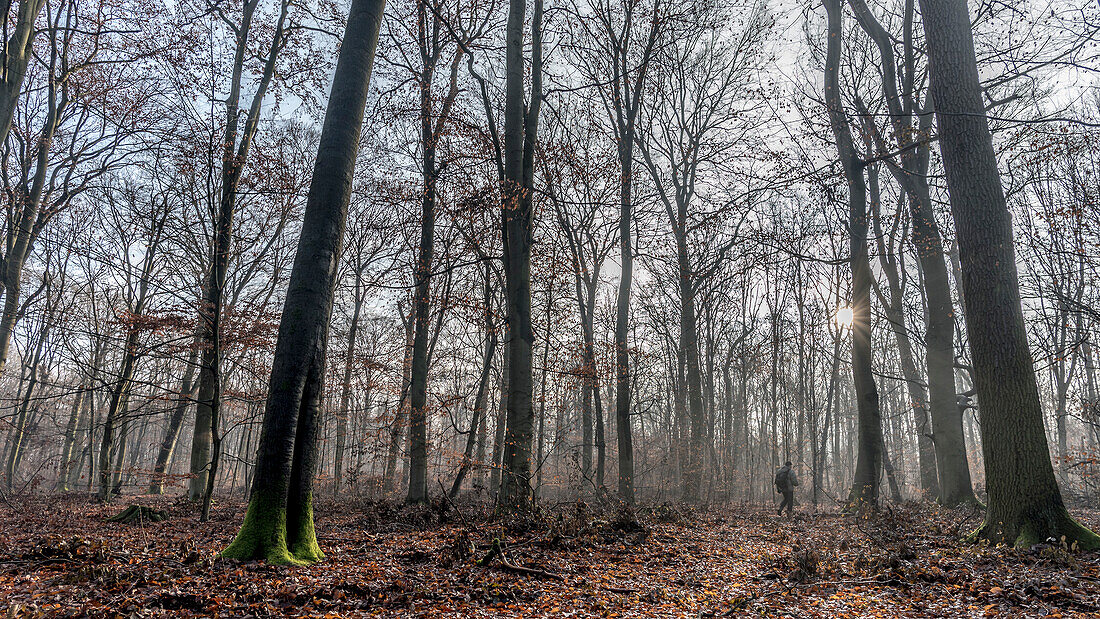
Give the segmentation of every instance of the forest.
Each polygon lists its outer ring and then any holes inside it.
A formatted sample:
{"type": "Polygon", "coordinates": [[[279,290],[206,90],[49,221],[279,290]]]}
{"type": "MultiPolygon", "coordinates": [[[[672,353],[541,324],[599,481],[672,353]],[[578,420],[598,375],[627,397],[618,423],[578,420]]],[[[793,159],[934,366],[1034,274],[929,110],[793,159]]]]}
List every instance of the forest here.
{"type": "Polygon", "coordinates": [[[742,617],[1100,617],[1100,350],[1100,105],[1100,5],[1090,0],[679,0],[5,0],[0,58],[0,570],[0,609],[6,617],[742,617]]]}

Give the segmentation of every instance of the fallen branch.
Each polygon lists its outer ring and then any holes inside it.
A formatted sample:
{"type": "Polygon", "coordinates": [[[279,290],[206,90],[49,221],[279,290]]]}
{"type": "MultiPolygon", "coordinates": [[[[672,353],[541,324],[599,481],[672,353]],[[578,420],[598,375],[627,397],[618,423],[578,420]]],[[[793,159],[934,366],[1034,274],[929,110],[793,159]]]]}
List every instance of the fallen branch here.
{"type": "Polygon", "coordinates": [[[476,565],[485,567],[489,566],[494,558],[498,559],[500,564],[504,569],[518,573],[535,576],[543,577],[561,581],[565,580],[562,575],[537,568],[531,568],[514,564],[508,558],[504,553],[499,539],[494,539],[492,546],[489,551],[483,558],[476,561],[476,565]]]}

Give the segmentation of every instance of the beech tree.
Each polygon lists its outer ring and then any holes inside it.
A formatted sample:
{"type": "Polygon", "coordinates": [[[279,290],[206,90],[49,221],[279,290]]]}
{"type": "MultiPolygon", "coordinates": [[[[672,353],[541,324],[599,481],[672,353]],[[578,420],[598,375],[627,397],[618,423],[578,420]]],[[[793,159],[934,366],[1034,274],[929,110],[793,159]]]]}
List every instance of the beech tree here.
{"type": "Polygon", "coordinates": [[[234,541],[222,552],[223,556],[242,559],[261,558],[273,563],[311,563],[323,558],[313,527],[313,479],[318,461],[317,444],[326,349],[339,255],[341,250],[361,129],[384,4],[381,0],[353,0],[349,13],[321,133],[303,224],[283,311],[258,450],[257,465],[244,522],[234,541]]]}

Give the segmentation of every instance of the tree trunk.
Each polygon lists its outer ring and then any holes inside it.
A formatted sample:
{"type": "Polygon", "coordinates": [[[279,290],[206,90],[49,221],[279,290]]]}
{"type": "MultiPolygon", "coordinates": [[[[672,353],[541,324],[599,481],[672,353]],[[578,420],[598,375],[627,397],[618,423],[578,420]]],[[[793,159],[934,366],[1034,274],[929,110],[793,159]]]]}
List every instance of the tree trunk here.
{"type": "Polygon", "coordinates": [[[277,563],[310,563],[322,559],[313,524],[312,486],[317,462],[317,444],[324,374],[324,362],[338,266],[370,78],[384,4],[382,0],[353,0],[332,84],[300,236],[280,324],[251,493],[245,519],[233,543],[222,552],[223,556],[241,559],[263,559],[277,563]]]}
{"type": "Polygon", "coordinates": [[[80,469],[80,460],[85,452],[82,448],[79,456],[74,457],[73,452],[77,445],[77,434],[82,430],[86,423],[84,418],[88,412],[88,403],[94,396],[93,388],[106,351],[103,340],[93,336],[93,341],[91,353],[89,360],[91,370],[83,378],[78,386],[75,394],[68,424],[66,428],[65,439],[62,449],[56,488],[59,492],[64,492],[69,490],[80,469]]]}
{"type": "Polygon", "coordinates": [[[111,393],[110,400],[103,427],[103,434],[98,458],[99,482],[98,498],[103,503],[110,499],[112,476],[111,457],[116,426],[122,424],[134,370],[138,333],[136,328],[130,327],[123,351],[123,356],[115,386],[111,393]]]}
{"type": "Polygon", "coordinates": [[[954,312],[943,244],[935,217],[927,179],[928,174],[930,146],[928,142],[916,142],[931,133],[931,115],[919,116],[914,127],[914,113],[923,107],[916,94],[914,70],[916,47],[913,36],[914,8],[912,0],[906,0],[903,39],[905,58],[902,81],[903,89],[899,94],[894,67],[898,66],[894,56],[893,39],[871,13],[864,0],[849,0],[857,20],[878,47],[881,62],[883,94],[888,107],[896,146],[904,151],[900,156],[900,166],[890,163],[890,170],[906,193],[911,212],[913,244],[920,264],[927,303],[926,316],[926,361],[933,444],[935,449],[940,501],[944,504],[976,503],[967,462],[961,417],[957,414],[953,340],[954,312]]]}
{"type": "Polygon", "coordinates": [[[402,390],[397,405],[392,427],[390,428],[388,449],[383,471],[383,477],[382,492],[387,495],[393,492],[397,474],[397,462],[406,423],[407,406],[411,380],[412,353],[414,332],[412,315],[406,320],[403,309],[400,315],[406,332],[405,355],[403,363],[402,390]]]}
{"type": "Polygon", "coordinates": [[[931,83],[942,156],[959,245],[965,316],[979,408],[988,494],[986,521],[976,535],[991,542],[1027,546],[1051,538],[1091,548],[1100,547],[1100,538],[1071,519],[1063,503],[1051,463],[1033,363],[1028,346],[1021,303],[1011,221],[1001,183],[982,96],[966,0],[920,0],[929,57],[931,83]]]}
{"type": "Polygon", "coordinates": [[[242,22],[236,29],[237,39],[229,95],[225,101],[226,122],[222,146],[221,189],[212,242],[211,262],[203,292],[202,305],[199,312],[199,327],[202,344],[202,359],[199,370],[198,393],[190,468],[189,499],[193,501],[203,498],[206,513],[207,488],[213,489],[212,472],[217,466],[218,448],[213,443],[219,439],[218,425],[222,401],[222,326],[224,296],[234,230],[237,190],[253,139],[258,129],[262,103],[275,72],[277,55],[283,46],[283,29],[289,6],[288,0],[281,1],[281,10],[261,76],[247,114],[244,126],[240,127],[242,78],[248,52],[250,28],[258,0],[245,0],[242,9],[242,22]]]}
{"type": "MultiPolygon", "coordinates": [[[[32,53],[35,31],[35,22],[42,8],[46,4],[45,0],[18,0],[13,29],[4,31],[11,33],[4,47],[3,60],[0,82],[0,144],[5,144],[12,124],[15,110],[17,106],[22,85],[32,53]]],[[[9,18],[5,10],[4,18],[7,25],[9,18]]],[[[10,0],[4,7],[10,8],[11,4],[10,0]]]]}
{"type": "Polygon", "coordinates": [[[882,462],[883,438],[878,394],[872,371],[871,326],[871,293],[872,275],[869,262],[867,239],[867,192],[863,164],[858,157],[840,96],[839,85],[842,27],[842,8],[840,0],[823,0],[828,14],[828,37],[825,76],[825,99],[832,131],[837,143],[838,154],[849,189],[849,221],[850,261],[853,282],[852,303],[853,318],[852,337],[853,382],[858,416],[858,453],[853,484],[849,497],[849,506],[857,510],[866,505],[872,509],[877,505],[882,462]]]}
{"type": "Polygon", "coordinates": [[[14,482],[24,451],[28,436],[29,421],[28,416],[33,393],[38,383],[39,377],[38,369],[49,330],[49,324],[45,322],[40,332],[31,363],[28,369],[29,377],[16,417],[16,423],[9,437],[9,449],[6,462],[6,486],[9,493],[13,490],[14,482]]]}
{"type": "Polygon", "coordinates": [[[499,509],[505,512],[527,511],[532,497],[531,472],[531,451],[534,428],[532,361],[534,335],[531,317],[530,261],[533,238],[533,175],[538,116],[541,103],[542,41],[542,0],[536,0],[532,20],[531,102],[526,110],[524,103],[524,38],[525,0],[511,0],[506,30],[506,77],[504,122],[503,237],[510,360],[508,374],[508,397],[499,509]]]}
{"type": "Polygon", "coordinates": [[[879,263],[886,280],[889,297],[880,294],[880,302],[898,347],[899,362],[906,385],[908,396],[908,408],[912,413],[917,432],[919,473],[922,491],[929,497],[939,497],[935,448],[932,438],[927,405],[928,399],[922,378],[918,370],[903,307],[904,292],[897,259],[892,255],[883,231],[877,166],[869,166],[867,170],[869,180],[873,222],[879,249],[879,263]]]}
{"type": "Polygon", "coordinates": [[[498,497],[502,475],[504,437],[507,420],[508,378],[510,367],[511,348],[507,343],[509,338],[506,330],[504,339],[506,344],[503,350],[502,357],[500,388],[492,447],[492,457],[490,485],[489,489],[491,494],[498,497]]]}
{"type": "Polygon", "coordinates": [[[435,142],[433,129],[431,87],[434,71],[430,63],[425,63],[420,79],[420,106],[423,188],[421,203],[421,232],[419,250],[414,272],[414,334],[411,367],[409,440],[409,481],[406,503],[421,503],[427,501],[427,424],[427,388],[429,365],[428,336],[431,328],[430,313],[431,306],[430,283],[434,246],[436,183],[435,142]]]}
{"type": "Polygon", "coordinates": [[[683,480],[682,501],[695,502],[699,500],[704,467],[703,454],[705,423],[699,362],[699,352],[694,290],[686,243],[686,206],[680,206],[681,213],[677,235],[678,264],[680,273],[679,288],[681,306],[680,321],[680,354],[683,360],[685,382],[683,386],[687,400],[690,428],[683,470],[683,480]]]}

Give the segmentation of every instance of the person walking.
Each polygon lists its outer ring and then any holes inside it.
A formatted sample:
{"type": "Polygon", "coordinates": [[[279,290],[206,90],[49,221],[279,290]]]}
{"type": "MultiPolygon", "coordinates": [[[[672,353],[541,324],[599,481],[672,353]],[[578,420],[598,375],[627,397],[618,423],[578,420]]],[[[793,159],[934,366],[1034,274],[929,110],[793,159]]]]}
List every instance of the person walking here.
{"type": "Polygon", "coordinates": [[[786,461],[783,467],[777,470],[774,481],[777,492],[783,494],[783,499],[779,506],[778,515],[782,515],[784,508],[786,508],[788,517],[793,514],[794,496],[794,488],[799,485],[790,461],[786,461]]]}

